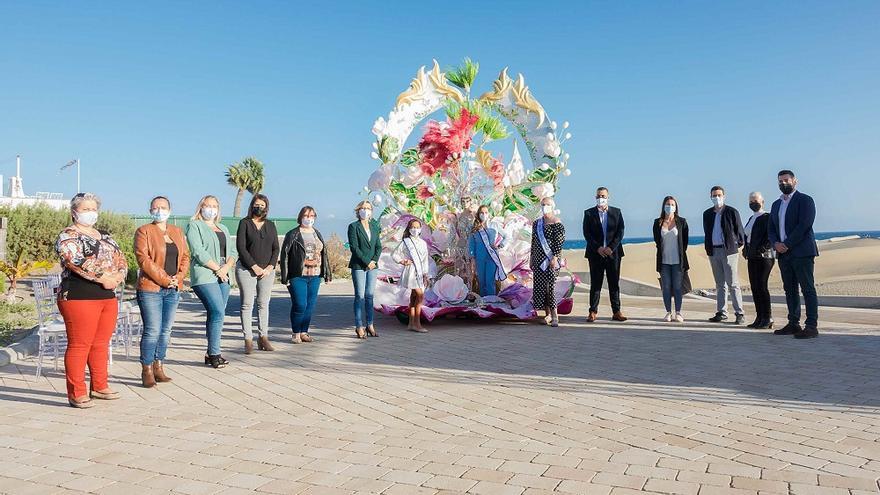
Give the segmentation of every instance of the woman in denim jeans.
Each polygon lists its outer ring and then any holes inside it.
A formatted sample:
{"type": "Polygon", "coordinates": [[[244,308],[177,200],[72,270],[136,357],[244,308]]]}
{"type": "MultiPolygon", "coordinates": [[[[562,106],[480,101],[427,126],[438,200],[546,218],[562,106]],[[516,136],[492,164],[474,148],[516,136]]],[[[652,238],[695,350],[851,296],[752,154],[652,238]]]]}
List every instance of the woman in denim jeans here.
{"type": "Polygon", "coordinates": [[[316,213],[312,207],[306,206],[301,209],[297,219],[299,226],[286,233],[282,246],[280,258],[281,282],[288,287],[292,302],[290,315],[293,337],[292,342],[296,344],[313,342],[308,333],[311,319],[316,303],[320,285],[322,279],[329,283],[333,279],[323,237],[315,227],[316,213]]]}
{"type": "Polygon", "coordinates": [[[368,201],[361,201],[355,208],[356,221],[351,223],[348,227],[348,241],[351,252],[351,258],[349,264],[351,270],[354,289],[354,310],[356,330],[356,334],[359,339],[366,339],[367,335],[374,337],[379,337],[373,323],[374,309],[373,305],[378,263],[382,248],[380,237],[380,229],[378,221],[372,219],[373,205],[368,201]]]}
{"type": "Polygon", "coordinates": [[[679,215],[677,200],[672,196],[666,196],[662,202],[660,215],[654,222],[653,233],[656,249],[656,268],[660,275],[661,286],[664,304],[667,312],[664,321],[668,322],[675,321],[680,323],[685,321],[681,313],[683,294],[683,287],[689,267],[687,255],[689,232],[687,220],[679,215]],[[672,304],[674,298],[674,314],[672,304]]]}
{"type": "Polygon", "coordinates": [[[220,201],[214,196],[209,195],[202,198],[186,229],[186,236],[192,259],[190,274],[192,289],[201,301],[207,311],[206,330],[208,345],[204,363],[216,369],[225,367],[229,362],[220,354],[222,329],[230,290],[229,274],[237,259],[236,243],[232,241],[228,229],[220,223],[220,201]]]}
{"type": "Polygon", "coordinates": [[[140,359],[142,366],[142,385],[147,388],[155,387],[156,383],[170,382],[171,378],[165,374],[163,365],[179,299],[179,291],[189,268],[190,255],[182,230],[176,226],[166,224],[171,212],[171,202],[164,196],[157,196],[151,201],[149,211],[153,221],[138,228],[135,234],[135,254],[140,268],[137,285],[137,300],[144,326],[143,334],[140,342],[140,359]]]}

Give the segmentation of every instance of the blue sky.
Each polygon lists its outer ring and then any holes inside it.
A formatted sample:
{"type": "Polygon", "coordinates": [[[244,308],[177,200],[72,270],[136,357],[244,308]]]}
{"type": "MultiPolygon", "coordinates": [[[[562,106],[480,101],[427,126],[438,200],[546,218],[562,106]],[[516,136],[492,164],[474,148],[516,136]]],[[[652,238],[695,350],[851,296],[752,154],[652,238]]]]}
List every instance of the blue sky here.
{"type": "Polygon", "coordinates": [[[275,216],[292,216],[304,203],[317,207],[324,230],[342,230],[375,163],[370,157],[373,119],[388,112],[417,69],[437,58],[444,68],[468,55],[482,64],[474,92],[484,92],[504,65],[522,74],[553,120],[572,122],[571,168],[557,199],[572,238],[580,237],[578,224],[598,184],[606,185],[627,219],[629,237],[647,236],[664,194],[678,195],[683,213],[697,225],[711,185],[718,183],[728,188],[729,203],[745,211],[748,192],[756,189],[776,198],[775,172],[784,166],[797,170],[803,191],[813,194],[819,206],[818,230],[880,229],[874,202],[880,170],[880,2],[488,2],[446,3],[406,2],[305,4],[301,2],[27,2],[0,2],[0,175],[13,174],[15,153],[22,153],[26,190],[75,192],[75,174],[57,169],[74,156],[83,160],[83,189],[101,194],[108,209],[142,213],[153,194],[170,195],[178,213],[191,213],[199,197],[209,192],[220,196],[225,214],[231,214],[234,192],[223,180],[224,166],[251,154],[266,162],[269,194],[275,216]]]}

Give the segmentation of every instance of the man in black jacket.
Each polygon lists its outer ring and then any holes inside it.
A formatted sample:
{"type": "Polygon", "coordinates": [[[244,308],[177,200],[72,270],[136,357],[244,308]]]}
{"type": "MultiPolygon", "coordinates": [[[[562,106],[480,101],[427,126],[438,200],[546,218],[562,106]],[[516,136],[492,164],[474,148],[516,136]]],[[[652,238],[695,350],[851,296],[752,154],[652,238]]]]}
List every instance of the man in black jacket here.
{"type": "Polygon", "coordinates": [[[609,191],[606,187],[598,187],[596,194],[596,206],[585,210],[583,222],[583,234],[587,244],[585,255],[589,262],[590,278],[590,306],[587,321],[592,323],[596,319],[603,279],[607,273],[609,293],[613,314],[612,319],[616,321],[627,321],[620,308],[619,282],[621,262],[624,252],[622,242],[624,235],[624,219],[618,208],[608,206],[609,191]]]}
{"type": "Polygon", "coordinates": [[[716,185],[710,190],[710,197],[714,206],[706,210],[703,215],[703,221],[705,236],[704,244],[711,266],[716,285],[717,313],[708,321],[715,322],[720,322],[728,319],[727,312],[727,293],[730,288],[733,308],[736,316],[735,323],[741,325],[744,321],[742,297],[738,275],[738,249],[743,245],[744,233],[739,212],[734,208],[724,204],[724,188],[716,185]]]}

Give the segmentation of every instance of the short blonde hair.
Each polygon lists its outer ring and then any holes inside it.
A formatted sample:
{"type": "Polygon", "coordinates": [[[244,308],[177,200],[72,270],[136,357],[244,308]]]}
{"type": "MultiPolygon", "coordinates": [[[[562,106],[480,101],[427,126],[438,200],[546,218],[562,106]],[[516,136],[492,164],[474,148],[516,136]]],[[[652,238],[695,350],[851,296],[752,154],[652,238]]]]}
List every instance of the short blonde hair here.
{"type": "Polygon", "coordinates": [[[217,202],[218,206],[218,210],[217,215],[213,220],[217,223],[221,222],[220,204],[220,200],[215,196],[211,195],[207,195],[202,197],[197,206],[194,215],[190,218],[193,220],[205,220],[201,214],[201,209],[207,201],[212,199],[217,202]]]}
{"type": "Polygon", "coordinates": [[[359,210],[363,207],[369,205],[371,209],[375,209],[373,204],[368,200],[362,200],[356,205],[354,209],[355,217],[356,219],[360,219],[359,214],[359,210]]]}

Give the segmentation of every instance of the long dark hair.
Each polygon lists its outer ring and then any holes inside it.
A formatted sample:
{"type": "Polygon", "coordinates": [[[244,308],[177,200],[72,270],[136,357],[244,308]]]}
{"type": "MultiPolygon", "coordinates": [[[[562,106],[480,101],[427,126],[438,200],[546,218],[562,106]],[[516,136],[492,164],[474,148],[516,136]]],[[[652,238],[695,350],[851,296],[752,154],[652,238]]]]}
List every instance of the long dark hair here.
{"type": "Polygon", "coordinates": [[[480,205],[476,213],[474,223],[472,229],[472,233],[478,232],[480,230],[484,227],[484,223],[480,217],[480,213],[484,208],[488,217],[489,211],[489,207],[486,205],[480,205]]]}
{"type": "Polygon", "coordinates": [[[403,235],[403,239],[405,239],[411,237],[410,230],[413,225],[413,224],[418,223],[420,226],[424,224],[422,224],[421,220],[414,218],[408,221],[405,231],[403,235]]]}
{"type": "Polygon", "coordinates": [[[253,195],[248,208],[248,212],[246,218],[253,219],[253,208],[256,201],[261,200],[266,204],[262,218],[264,219],[268,217],[270,204],[267,196],[260,193],[258,193],[253,195]]]}
{"type": "Polygon", "coordinates": [[[675,203],[675,207],[674,218],[677,221],[679,217],[679,207],[677,199],[673,196],[669,195],[662,200],[660,211],[660,216],[658,219],[661,223],[666,220],[665,206],[667,201],[671,200],[675,203]]]}

